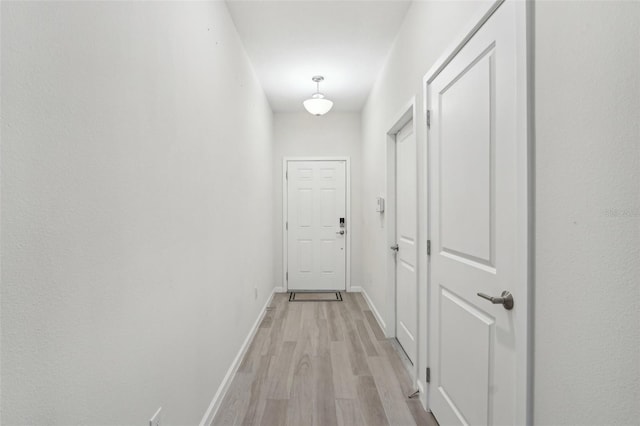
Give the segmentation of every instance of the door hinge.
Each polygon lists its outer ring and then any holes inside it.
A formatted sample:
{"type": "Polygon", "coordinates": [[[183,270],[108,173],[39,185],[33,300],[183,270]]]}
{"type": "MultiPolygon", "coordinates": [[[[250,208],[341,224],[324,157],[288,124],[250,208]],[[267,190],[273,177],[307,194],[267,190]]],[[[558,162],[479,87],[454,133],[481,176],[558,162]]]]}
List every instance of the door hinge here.
{"type": "Polygon", "coordinates": [[[288,270],[286,273],[286,279],[288,282],[288,270]]]}
{"type": "Polygon", "coordinates": [[[430,369],[428,366],[426,369],[426,383],[430,383],[431,380],[430,369]]]}
{"type": "Polygon", "coordinates": [[[430,256],[431,254],[431,241],[429,240],[427,240],[427,255],[430,256]]]}
{"type": "Polygon", "coordinates": [[[430,128],[431,122],[431,111],[429,110],[427,110],[427,127],[430,128]]]}
{"type": "Polygon", "coordinates": [[[285,173],[285,179],[288,180],[288,169],[285,173]]]}
{"type": "Polygon", "coordinates": [[[286,230],[288,230],[288,221],[286,221],[286,230]]]}

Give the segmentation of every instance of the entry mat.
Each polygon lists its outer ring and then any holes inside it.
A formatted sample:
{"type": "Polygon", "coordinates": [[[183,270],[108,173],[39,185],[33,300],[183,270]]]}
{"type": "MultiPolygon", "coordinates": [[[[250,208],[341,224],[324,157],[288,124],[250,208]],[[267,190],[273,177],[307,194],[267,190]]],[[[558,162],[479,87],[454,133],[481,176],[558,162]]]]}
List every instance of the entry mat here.
{"type": "Polygon", "coordinates": [[[341,301],[343,300],[341,292],[291,292],[289,298],[289,302],[298,302],[309,301],[313,302],[326,301],[341,301]]]}

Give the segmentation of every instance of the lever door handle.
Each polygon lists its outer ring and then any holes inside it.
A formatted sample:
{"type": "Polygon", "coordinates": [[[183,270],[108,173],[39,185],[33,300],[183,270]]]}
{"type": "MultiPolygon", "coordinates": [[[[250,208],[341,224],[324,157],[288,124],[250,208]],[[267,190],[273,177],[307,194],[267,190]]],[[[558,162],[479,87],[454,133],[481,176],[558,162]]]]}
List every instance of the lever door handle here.
{"type": "Polygon", "coordinates": [[[399,250],[399,248],[398,244],[396,244],[392,246],[391,245],[390,249],[396,252],[400,251],[399,250]]]}
{"type": "Polygon", "coordinates": [[[477,293],[478,296],[489,301],[494,304],[502,304],[505,309],[509,310],[513,309],[514,304],[514,300],[512,294],[507,291],[503,291],[500,297],[495,297],[487,295],[483,293],[477,293]]]}

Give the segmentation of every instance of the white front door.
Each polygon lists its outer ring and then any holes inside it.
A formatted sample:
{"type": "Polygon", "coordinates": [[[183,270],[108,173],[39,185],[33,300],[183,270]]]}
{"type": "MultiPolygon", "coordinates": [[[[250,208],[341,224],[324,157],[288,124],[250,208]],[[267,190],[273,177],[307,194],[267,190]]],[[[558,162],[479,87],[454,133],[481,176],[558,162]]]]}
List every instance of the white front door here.
{"type": "Polygon", "coordinates": [[[416,339],[417,333],[417,229],[417,180],[416,141],[413,129],[412,119],[396,135],[396,243],[398,248],[396,258],[396,333],[397,339],[412,363],[416,361],[417,345],[416,339]]]}
{"type": "Polygon", "coordinates": [[[346,290],[346,182],[345,161],[287,161],[287,244],[288,290],[309,291],[346,290]]]}
{"type": "Polygon", "coordinates": [[[517,103],[516,10],[514,3],[506,1],[488,20],[427,87],[431,126],[429,131],[430,199],[430,225],[432,245],[430,306],[431,378],[430,407],[441,425],[517,425],[517,369],[516,344],[527,335],[522,323],[515,315],[526,306],[526,293],[518,292],[521,267],[518,251],[523,238],[518,219],[519,186],[518,163],[518,107],[517,103]],[[499,298],[504,290],[511,292],[516,303],[512,310],[479,297],[477,293],[499,298]]]}

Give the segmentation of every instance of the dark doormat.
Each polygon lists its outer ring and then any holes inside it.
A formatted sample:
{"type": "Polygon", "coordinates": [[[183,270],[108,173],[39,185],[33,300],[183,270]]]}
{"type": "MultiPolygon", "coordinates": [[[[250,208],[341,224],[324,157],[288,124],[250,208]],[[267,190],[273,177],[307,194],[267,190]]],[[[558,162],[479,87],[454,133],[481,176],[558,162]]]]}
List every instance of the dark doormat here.
{"type": "Polygon", "coordinates": [[[343,300],[341,292],[291,292],[289,298],[289,302],[304,302],[306,301],[315,302],[328,301],[326,302],[335,301],[341,301],[343,300]]]}

